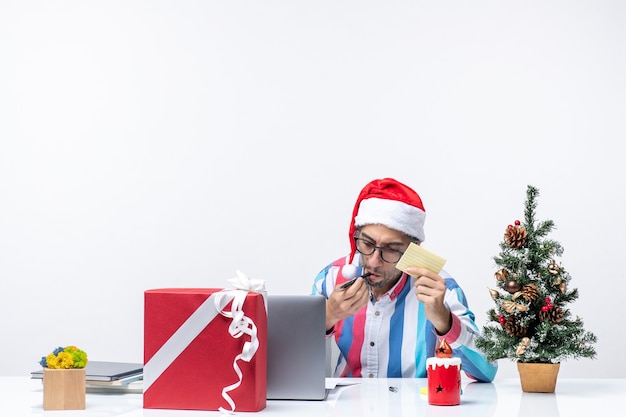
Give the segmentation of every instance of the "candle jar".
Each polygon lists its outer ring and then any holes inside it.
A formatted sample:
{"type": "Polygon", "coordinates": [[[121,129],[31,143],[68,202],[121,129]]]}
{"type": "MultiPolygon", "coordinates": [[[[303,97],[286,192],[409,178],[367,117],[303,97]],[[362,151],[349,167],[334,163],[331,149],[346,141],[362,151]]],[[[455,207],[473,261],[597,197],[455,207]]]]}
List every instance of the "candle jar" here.
{"type": "Polygon", "coordinates": [[[442,358],[432,357],[427,359],[428,397],[428,403],[432,405],[459,405],[461,392],[461,358],[442,358]]]}

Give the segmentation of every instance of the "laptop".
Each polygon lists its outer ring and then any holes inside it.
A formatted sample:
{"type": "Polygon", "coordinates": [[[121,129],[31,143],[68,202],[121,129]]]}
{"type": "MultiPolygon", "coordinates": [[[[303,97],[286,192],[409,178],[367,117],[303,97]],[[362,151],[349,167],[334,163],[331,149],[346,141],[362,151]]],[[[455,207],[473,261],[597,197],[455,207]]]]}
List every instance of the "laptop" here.
{"type": "Polygon", "coordinates": [[[325,400],[327,392],[325,382],[326,364],[325,305],[326,299],[320,295],[267,295],[268,308],[267,395],[267,400],[325,400]]]}

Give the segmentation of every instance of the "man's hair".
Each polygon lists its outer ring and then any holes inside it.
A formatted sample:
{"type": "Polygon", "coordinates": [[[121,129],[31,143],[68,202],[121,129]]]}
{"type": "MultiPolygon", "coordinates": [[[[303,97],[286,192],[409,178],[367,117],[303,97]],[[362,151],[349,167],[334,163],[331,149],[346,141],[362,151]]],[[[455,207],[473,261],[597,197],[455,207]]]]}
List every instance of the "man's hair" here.
{"type": "MultiPolygon", "coordinates": [[[[410,241],[414,243],[419,244],[421,243],[420,240],[413,236],[411,236],[403,232],[399,231],[403,236],[406,236],[410,241]]],[[[359,238],[361,230],[364,227],[368,225],[363,225],[361,226],[356,226],[355,230],[353,234],[353,238],[359,238]]],[[[396,229],[391,229],[394,230],[396,229]]]]}

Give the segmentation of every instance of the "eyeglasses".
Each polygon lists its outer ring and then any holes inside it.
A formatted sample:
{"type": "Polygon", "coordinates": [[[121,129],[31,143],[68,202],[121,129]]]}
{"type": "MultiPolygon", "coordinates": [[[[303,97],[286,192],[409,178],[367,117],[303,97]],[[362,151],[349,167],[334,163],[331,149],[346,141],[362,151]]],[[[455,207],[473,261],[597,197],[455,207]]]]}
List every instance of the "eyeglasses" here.
{"type": "Polygon", "coordinates": [[[356,250],[363,255],[368,256],[374,254],[377,249],[380,254],[381,259],[385,262],[390,263],[397,263],[400,259],[404,252],[386,247],[381,247],[377,246],[372,242],[368,240],[360,238],[355,238],[356,250]]]}

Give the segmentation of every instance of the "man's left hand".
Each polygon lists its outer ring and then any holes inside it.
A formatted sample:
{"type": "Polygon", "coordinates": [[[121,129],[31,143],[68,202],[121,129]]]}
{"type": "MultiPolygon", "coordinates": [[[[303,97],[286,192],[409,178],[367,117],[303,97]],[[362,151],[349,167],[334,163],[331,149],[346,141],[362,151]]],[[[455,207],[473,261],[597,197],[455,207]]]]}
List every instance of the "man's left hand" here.
{"type": "Polygon", "coordinates": [[[434,326],[437,331],[440,335],[445,334],[450,330],[452,323],[452,319],[450,311],[445,307],[444,302],[446,287],[445,280],[439,275],[424,268],[408,267],[407,273],[416,278],[415,287],[415,292],[416,296],[424,305],[426,317],[434,326]]]}

